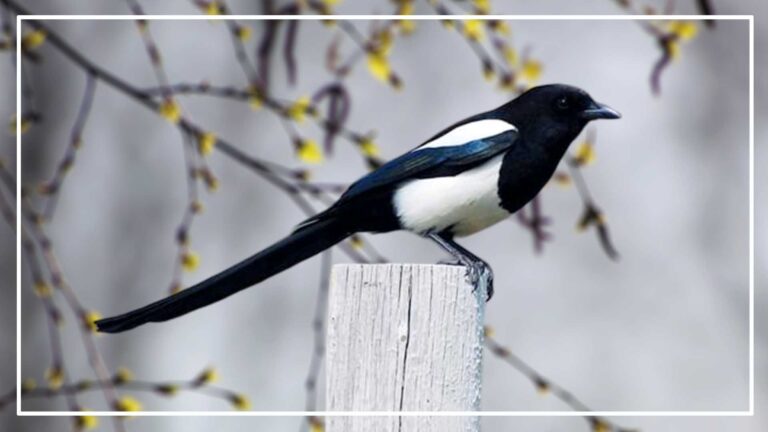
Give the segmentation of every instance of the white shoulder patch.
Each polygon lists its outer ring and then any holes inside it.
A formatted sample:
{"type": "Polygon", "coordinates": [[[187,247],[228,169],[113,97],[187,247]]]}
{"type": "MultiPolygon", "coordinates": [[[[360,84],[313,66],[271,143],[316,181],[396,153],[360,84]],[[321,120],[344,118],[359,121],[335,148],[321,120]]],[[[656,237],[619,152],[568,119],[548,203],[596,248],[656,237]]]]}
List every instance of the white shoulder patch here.
{"type": "Polygon", "coordinates": [[[518,130],[515,126],[502,120],[496,119],[486,119],[472,122],[459,126],[434,140],[429,142],[418,148],[419,149],[462,145],[474,140],[490,137],[511,130],[518,130]]]}

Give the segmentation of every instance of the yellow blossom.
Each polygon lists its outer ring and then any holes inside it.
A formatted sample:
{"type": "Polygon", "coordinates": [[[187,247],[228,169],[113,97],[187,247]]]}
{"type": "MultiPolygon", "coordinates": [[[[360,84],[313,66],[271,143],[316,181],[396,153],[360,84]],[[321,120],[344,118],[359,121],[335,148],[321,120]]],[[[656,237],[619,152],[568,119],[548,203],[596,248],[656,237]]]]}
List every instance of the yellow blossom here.
{"type": "Polygon", "coordinates": [[[479,20],[467,20],[463,22],[463,32],[467,38],[471,40],[478,41],[482,40],[484,36],[483,21],[479,20]]]}
{"type": "Polygon", "coordinates": [[[199,135],[198,140],[198,147],[200,154],[204,156],[208,155],[212,152],[217,141],[216,135],[210,132],[204,132],[199,135]]]}
{"type": "Polygon", "coordinates": [[[56,365],[47,369],[45,375],[46,380],[48,383],[48,387],[53,390],[58,390],[62,386],[64,379],[64,372],[60,365],[56,365]]]}
{"type": "MultiPolygon", "coordinates": [[[[94,429],[98,427],[99,423],[98,417],[91,415],[83,415],[75,417],[75,429],[80,431],[85,430],[90,430],[94,429]]],[[[83,409],[84,412],[88,410],[83,409]]]]}
{"type": "Polygon", "coordinates": [[[52,290],[50,285],[43,281],[36,281],[33,288],[36,295],[40,298],[50,298],[52,294],[52,290]]]}
{"type": "Polygon", "coordinates": [[[192,251],[186,251],[181,256],[181,262],[182,266],[185,271],[190,272],[195,271],[199,267],[200,261],[200,257],[196,252],[192,251]]]}
{"type": "Polygon", "coordinates": [[[244,42],[250,39],[252,32],[251,28],[246,26],[239,26],[236,31],[236,35],[240,40],[244,42]]]}
{"type": "Polygon", "coordinates": [[[394,35],[390,30],[386,29],[376,33],[375,38],[374,37],[376,43],[374,51],[387,55],[391,52],[392,48],[394,45],[394,35]]]}
{"type": "Polygon", "coordinates": [[[677,40],[667,40],[665,45],[668,51],[670,56],[672,59],[676,59],[679,57],[680,51],[680,42],[677,40]]]}
{"type": "Polygon", "coordinates": [[[579,165],[587,165],[593,163],[596,159],[594,148],[591,142],[585,140],[579,147],[576,152],[575,159],[579,165]]]}
{"type": "Polygon", "coordinates": [[[221,8],[218,2],[216,1],[209,1],[205,6],[204,10],[207,15],[220,15],[222,12],[221,8]]]}
{"type": "Polygon", "coordinates": [[[26,116],[22,116],[20,123],[14,113],[11,117],[9,124],[9,129],[11,134],[15,135],[20,133],[22,135],[28,131],[32,125],[32,121],[26,116]]]}
{"type": "Polygon", "coordinates": [[[47,37],[47,33],[43,30],[35,30],[30,32],[23,36],[21,43],[23,50],[31,50],[36,48],[43,44],[47,37]]]}
{"type": "Polygon", "coordinates": [[[159,112],[161,116],[170,122],[175,124],[179,122],[181,117],[181,109],[179,105],[175,100],[171,99],[166,99],[159,108],[159,112]]]}
{"type": "Polygon", "coordinates": [[[609,424],[605,421],[599,418],[593,418],[592,423],[592,428],[593,432],[610,432],[611,428],[609,424]]]}
{"type": "Polygon", "coordinates": [[[698,28],[696,23],[691,21],[671,21],[669,24],[668,31],[673,34],[677,37],[682,40],[690,40],[696,36],[698,32],[698,28]]]}
{"type": "Polygon", "coordinates": [[[98,329],[95,323],[96,321],[101,319],[102,315],[99,312],[91,310],[92,311],[87,311],[83,313],[82,318],[83,325],[92,332],[96,333],[98,329]]]}
{"type": "MultiPolygon", "coordinates": [[[[398,24],[401,30],[404,34],[408,34],[412,33],[415,29],[415,21],[403,19],[398,21],[398,24]]],[[[409,1],[405,1],[400,4],[397,13],[399,15],[412,15],[414,11],[414,7],[413,2],[409,1]]]]}
{"type": "Polygon", "coordinates": [[[367,64],[370,72],[375,78],[381,81],[386,82],[389,80],[391,69],[387,56],[383,54],[378,52],[368,54],[368,60],[367,64]]]}
{"type": "Polygon", "coordinates": [[[27,392],[33,390],[37,387],[37,383],[35,379],[30,377],[27,377],[29,378],[25,378],[22,382],[21,387],[22,392],[27,392]]]}
{"type": "Polygon", "coordinates": [[[216,382],[218,379],[218,373],[214,367],[208,367],[201,372],[198,376],[195,381],[200,384],[208,384],[216,382]]]}
{"type": "Polygon", "coordinates": [[[489,21],[489,27],[493,30],[498,34],[504,36],[508,36],[512,33],[509,24],[505,21],[495,20],[493,21],[489,21]]]}
{"type": "Polygon", "coordinates": [[[219,184],[219,182],[217,178],[211,175],[212,176],[207,176],[205,180],[206,184],[206,186],[209,192],[214,192],[218,190],[219,184]]]}
{"type": "Polygon", "coordinates": [[[359,144],[361,150],[364,156],[369,157],[375,157],[379,156],[379,149],[377,145],[373,141],[370,137],[364,137],[359,144]]]}
{"type": "Polygon", "coordinates": [[[509,66],[515,68],[518,64],[518,58],[517,51],[509,45],[505,45],[502,53],[505,60],[509,66]]]}
{"type": "Polygon", "coordinates": [[[251,403],[247,396],[240,394],[232,394],[230,397],[230,401],[235,409],[242,411],[246,411],[251,409],[251,403]]]}
{"type": "Polygon", "coordinates": [[[263,97],[259,89],[252,85],[249,90],[249,97],[248,102],[251,109],[255,111],[260,109],[264,103],[263,97]]]}
{"type": "Polygon", "coordinates": [[[133,380],[134,377],[132,372],[128,369],[124,367],[119,367],[116,371],[114,375],[113,380],[116,384],[121,384],[126,383],[133,380]]]}
{"type": "Polygon", "coordinates": [[[303,122],[307,113],[311,112],[311,99],[307,96],[303,96],[293,103],[287,110],[287,115],[292,119],[298,123],[303,122]]]}
{"type": "Polygon", "coordinates": [[[117,400],[115,406],[116,410],[120,411],[131,412],[142,411],[142,404],[138,400],[131,396],[124,396],[117,400]]]}
{"type": "Polygon", "coordinates": [[[310,417],[309,420],[309,428],[310,432],[324,432],[325,429],[322,421],[316,417],[310,417]]]}
{"type": "Polygon", "coordinates": [[[304,140],[299,140],[297,148],[297,155],[299,159],[306,163],[315,164],[321,163],[323,160],[323,155],[320,147],[316,141],[309,139],[304,140]]]}
{"type": "Polygon", "coordinates": [[[536,82],[540,78],[542,71],[543,67],[541,63],[537,61],[528,59],[523,63],[521,67],[520,72],[521,77],[530,83],[536,82]]]}
{"type": "Polygon", "coordinates": [[[490,0],[473,0],[473,4],[476,12],[478,14],[489,14],[490,12],[490,0]]]}
{"type": "Polygon", "coordinates": [[[484,63],[483,66],[483,76],[486,81],[492,81],[495,76],[495,71],[491,63],[484,63]]]}

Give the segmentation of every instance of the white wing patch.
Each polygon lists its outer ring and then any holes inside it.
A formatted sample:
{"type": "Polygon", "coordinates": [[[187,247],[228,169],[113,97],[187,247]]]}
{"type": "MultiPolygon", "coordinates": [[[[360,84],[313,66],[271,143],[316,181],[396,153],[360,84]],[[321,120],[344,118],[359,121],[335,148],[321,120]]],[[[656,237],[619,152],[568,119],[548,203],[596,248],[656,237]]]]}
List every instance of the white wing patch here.
{"type": "Polygon", "coordinates": [[[515,126],[502,120],[496,119],[487,119],[472,122],[462,125],[439,137],[417,148],[418,149],[441,147],[454,146],[462,145],[472,141],[489,137],[511,130],[518,130],[515,126]]]}
{"type": "Polygon", "coordinates": [[[500,206],[500,199],[497,193],[500,167],[504,154],[495,157],[478,167],[455,176],[440,177],[414,180],[407,182],[395,192],[394,201],[399,220],[405,228],[418,233],[433,231],[438,232],[450,227],[456,236],[465,236],[487,228],[511,215],[500,206]]]}

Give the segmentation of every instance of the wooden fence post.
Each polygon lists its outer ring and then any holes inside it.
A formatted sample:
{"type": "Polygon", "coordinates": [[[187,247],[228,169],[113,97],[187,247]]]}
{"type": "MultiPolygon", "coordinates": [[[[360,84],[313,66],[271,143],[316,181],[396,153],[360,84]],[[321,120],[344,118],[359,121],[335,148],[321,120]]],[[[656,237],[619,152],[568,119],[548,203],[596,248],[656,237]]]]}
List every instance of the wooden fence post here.
{"type": "MultiPolygon", "coordinates": [[[[334,266],[331,276],[327,341],[327,410],[332,411],[474,411],[479,409],[483,344],[483,325],[486,290],[484,286],[472,287],[466,280],[464,267],[444,265],[388,264],[351,264],[334,266]]],[[[449,432],[478,432],[478,417],[330,417],[326,421],[328,432],[390,431],[449,432]]]]}

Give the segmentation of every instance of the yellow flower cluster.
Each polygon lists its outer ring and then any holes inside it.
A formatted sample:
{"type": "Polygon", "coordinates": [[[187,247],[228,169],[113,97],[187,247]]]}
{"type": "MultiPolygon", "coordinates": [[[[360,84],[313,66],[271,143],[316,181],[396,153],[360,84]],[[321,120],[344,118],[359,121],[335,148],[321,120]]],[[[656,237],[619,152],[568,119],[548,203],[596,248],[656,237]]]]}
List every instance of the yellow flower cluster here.
{"type": "Polygon", "coordinates": [[[210,154],[213,150],[217,141],[216,135],[210,132],[205,132],[198,135],[198,148],[200,155],[206,156],[210,154]]]}
{"type": "Polygon", "coordinates": [[[370,136],[365,136],[360,140],[358,144],[363,155],[367,157],[379,157],[379,149],[378,147],[370,136]]]}
{"type": "Polygon", "coordinates": [[[178,103],[174,99],[167,99],[160,105],[159,110],[160,115],[171,123],[176,124],[180,121],[181,117],[181,109],[178,103]]]}
{"type": "Polygon", "coordinates": [[[672,37],[666,40],[666,46],[669,51],[671,57],[675,58],[679,57],[680,47],[680,42],[686,42],[694,38],[698,32],[698,28],[696,23],[689,21],[672,21],[667,24],[666,32],[672,37]]]}
{"type": "Polygon", "coordinates": [[[48,383],[48,387],[53,390],[58,390],[62,386],[64,379],[64,371],[60,365],[54,365],[46,370],[45,378],[48,383]]]}
{"type": "Polygon", "coordinates": [[[296,151],[297,157],[305,163],[314,164],[320,164],[323,160],[323,154],[319,145],[316,141],[309,139],[298,139],[296,142],[296,151]]]}
{"type": "Polygon", "coordinates": [[[530,84],[534,83],[539,80],[543,70],[543,65],[539,62],[535,60],[530,59],[526,59],[521,66],[519,71],[520,77],[527,81],[530,84]]]}
{"type": "Polygon", "coordinates": [[[585,141],[581,143],[576,152],[575,159],[576,163],[581,166],[590,164],[594,163],[596,159],[596,155],[594,149],[594,145],[589,141],[585,141]]]}
{"type": "Polygon", "coordinates": [[[188,272],[192,272],[196,270],[199,266],[200,262],[200,256],[196,252],[192,251],[187,251],[181,254],[181,264],[183,269],[188,272]]]}
{"type": "Polygon", "coordinates": [[[250,27],[242,26],[237,26],[235,30],[235,34],[237,38],[243,42],[245,42],[249,40],[251,36],[252,32],[251,28],[250,27]]]}
{"type": "Polygon", "coordinates": [[[467,20],[463,21],[462,31],[465,36],[469,39],[473,41],[481,41],[485,38],[484,25],[484,21],[482,20],[472,19],[474,20],[467,20]]]}
{"type": "Polygon", "coordinates": [[[232,394],[229,399],[234,408],[241,411],[247,411],[251,409],[251,403],[248,397],[242,394],[232,394]]]}
{"type": "Polygon", "coordinates": [[[392,70],[389,58],[394,42],[394,36],[390,30],[385,28],[375,34],[372,40],[374,46],[368,50],[367,63],[369,71],[373,77],[380,81],[390,84],[394,89],[401,89],[402,83],[400,79],[392,70]]]}
{"type": "MultiPolygon", "coordinates": [[[[400,0],[399,3],[396,14],[405,16],[409,15],[413,15],[414,11],[414,7],[413,0],[400,0]]],[[[397,21],[398,26],[400,30],[403,34],[410,34],[415,30],[416,26],[413,20],[406,19],[402,19],[397,21]]]]}
{"type": "Polygon", "coordinates": [[[124,367],[119,367],[116,371],[113,378],[113,382],[116,384],[123,384],[132,381],[134,378],[133,373],[128,369],[124,367]]]}
{"type": "Polygon", "coordinates": [[[309,424],[309,428],[310,432],[324,432],[325,429],[322,420],[317,417],[314,417],[314,416],[309,418],[308,422],[309,424]]]}
{"type": "Polygon", "coordinates": [[[473,5],[476,13],[482,15],[489,14],[490,12],[491,5],[490,4],[490,0],[473,0],[473,5]]]}
{"type": "MultiPolygon", "coordinates": [[[[98,417],[91,415],[83,415],[75,417],[74,424],[76,430],[80,431],[85,430],[90,430],[94,429],[98,427],[99,423],[98,417]]],[[[87,411],[86,409],[82,409],[82,411],[87,411]]]]}
{"type": "Polygon", "coordinates": [[[37,48],[42,45],[45,41],[47,37],[47,33],[43,30],[35,30],[30,32],[23,36],[21,42],[22,50],[27,51],[37,48]]]}
{"type": "Polygon", "coordinates": [[[19,134],[23,134],[29,131],[31,127],[32,123],[31,119],[23,115],[20,122],[15,114],[13,114],[9,123],[9,129],[10,133],[14,135],[19,134]]]}
{"type": "Polygon", "coordinates": [[[82,322],[85,327],[90,331],[95,333],[98,329],[95,323],[96,321],[101,319],[102,315],[99,312],[91,310],[92,311],[87,311],[83,313],[82,317],[82,322]]]}
{"type": "Polygon", "coordinates": [[[249,97],[248,102],[251,109],[255,111],[260,109],[264,105],[264,100],[260,90],[254,86],[249,87],[249,97]]]}
{"type": "Polygon", "coordinates": [[[40,298],[50,298],[52,294],[52,290],[50,285],[43,281],[36,281],[33,288],[36,295],[40,298]]]}
{"type": "Polygon", "coordinates": [[[213,383],[218,380],[218,373],[214,367],[208,367],[199,374],[195,380],[195,382],[201,385],[213,383]]]}
{"type": "Polygon", "coordinates": [[[119,411],[130,412],[136,412],[142,410],[142,404],[135,398],[131,396],[124,396],[117,400],[115,408],[119,411]]]}
{"type": "Polygon", "coordinates": [[[223,12],[222,11],[220,4],[216,1],[208,1],[204,6],[204,10],[205,14],[210,15],[219,15],[223,12]]]}
{"type": "Polygon", "coordinates": [[[297,100],[291,105],[286,109],[286,115],[297,123],[302,123],[305,119],[307,114],[313,114],[313,109],[311,103],[311,99],[307,96],[303,96],[297,100]]]}

